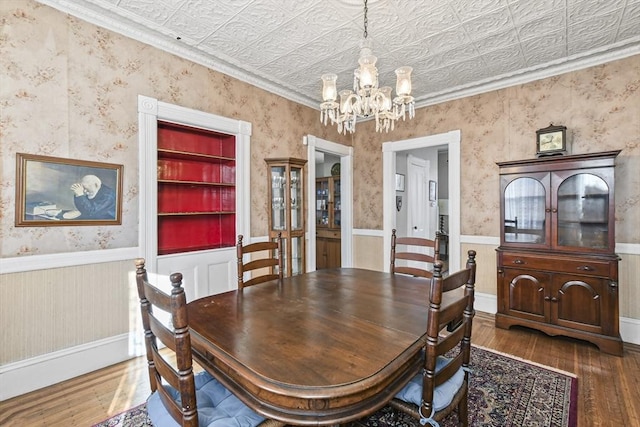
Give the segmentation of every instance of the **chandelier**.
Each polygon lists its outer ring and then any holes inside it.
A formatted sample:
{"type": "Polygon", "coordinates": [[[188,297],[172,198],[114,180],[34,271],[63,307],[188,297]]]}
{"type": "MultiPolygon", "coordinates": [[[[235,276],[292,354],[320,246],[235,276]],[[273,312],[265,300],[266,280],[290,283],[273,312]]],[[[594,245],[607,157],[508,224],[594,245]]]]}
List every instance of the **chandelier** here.
{"type": "Polygon", "coordinates": [[[367,0],[364,0],[364,37],[360,45],[359,67],[354,70],[353,90],[344,89],[338,93],[336,88],[337,74],[325,74],[321,77],[323,84],[322,97],[323,101],[320,105],[320,120],[326,126],[329,121],[337,126],[338,132],[345,134],[355,132],[357,118],[375,118],[376,124],[376,132],[394,130],[394,123],[401,118],[405,120],[406,113],[411,120],[415,114],[414,99],[411,95],[411,77],[412,67],[405,66],[394,70],[397,77],[396,88],[397,96],[392,100],[392,88],[388,86],[378,87],[378,71],[376,65],[377,58],[373,55],[371,42],[367,39],[368,33],[367,0]],[[336,101],[339,94],[339,102],[336,101]]]}

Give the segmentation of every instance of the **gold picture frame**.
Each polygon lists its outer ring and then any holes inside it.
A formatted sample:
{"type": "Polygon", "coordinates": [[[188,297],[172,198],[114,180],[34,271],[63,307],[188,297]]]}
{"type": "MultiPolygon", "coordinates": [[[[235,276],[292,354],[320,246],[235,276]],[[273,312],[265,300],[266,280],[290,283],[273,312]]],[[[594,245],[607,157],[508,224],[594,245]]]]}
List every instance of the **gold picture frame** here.
{"type": "Polygon", "coordinates": [[[548,127],[540,129],[536,131],[537,137],[536,153],[538,157],[553,155],[563,155],[567,153],[566,142],[566,126],[555,126],[551,123],[548,127]]]}
{"type": "Polygon", "coordinates": [[[120,225],[122,221],[122,187],[123,165],[36,155],[21,153],[16,154],[16,198],[15,225],[20,227],[31,226],[109,225],[120,225]]]}

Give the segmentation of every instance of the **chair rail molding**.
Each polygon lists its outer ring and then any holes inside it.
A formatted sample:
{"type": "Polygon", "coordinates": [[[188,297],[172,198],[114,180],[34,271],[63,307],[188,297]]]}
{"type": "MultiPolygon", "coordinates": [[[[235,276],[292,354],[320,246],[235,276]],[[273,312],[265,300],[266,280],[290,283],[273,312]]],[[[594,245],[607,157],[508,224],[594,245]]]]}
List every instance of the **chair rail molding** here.
{"type": "Polygon", "coordinates": [[[140,255],[140,247],[132,247],[130,248],[121,248],[79,252],[68,252],[55,254],[35,255],[7,258],[0,259],[0,274],[14,273],[31,271],[65,267],[130,260],[134,259],[140,255]]]}

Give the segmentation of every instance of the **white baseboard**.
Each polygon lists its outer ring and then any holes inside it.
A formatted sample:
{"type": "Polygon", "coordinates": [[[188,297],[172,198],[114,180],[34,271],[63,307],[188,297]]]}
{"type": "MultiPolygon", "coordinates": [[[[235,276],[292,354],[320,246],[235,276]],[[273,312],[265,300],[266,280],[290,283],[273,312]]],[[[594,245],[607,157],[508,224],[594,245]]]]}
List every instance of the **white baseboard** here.
{"type": "Polygon", "coordinates": [[[497,311],[497,297],[494,295],[475,292],[475,296],[474,307],[476,311],[481,311],[486,313],[495,314],[497,311]]]}
{"type": "Polygon", "coordinates": [[[633,344],[640,345],[640,320],[631,318],[620,318],[620,332],[623,342],[631,343],[633,344]]]}
{"type": "MultiPolygon", "coordinates": [[[[134,341],[130,339],[129,333],[121,335],[21,361],[0,366],[0,401],[4,400],[61,382],[141,355],[140,350],[136,353],[134,341]]],[[[620,322],[621,335],[624,342],[640,345],[640,320],[621,317],[620,322]]],[[[476,293],[475,307],[477,311],[493,314],[497,312],[497,300],[496,296],[489,294],[476,293]]]]}
{"type": "Polygon", "coordinates": [[[136,356],[130,349],[129,333],[74,347],[5,365],[0,366],[0,402],[4,400],[61,382],[132,358],[136,356]]]}
{"type": "MultiPolygon", "coordinates": [[[[620,333],[623,342],[640,345],[640,320],[631,318],[627,318],[621,317],[619,321],[620,333]]],[[[476,292],[474,306],[477,311],[493,314],[497,313],[497,296],[489,294],[477,293],[476,292]]]]}

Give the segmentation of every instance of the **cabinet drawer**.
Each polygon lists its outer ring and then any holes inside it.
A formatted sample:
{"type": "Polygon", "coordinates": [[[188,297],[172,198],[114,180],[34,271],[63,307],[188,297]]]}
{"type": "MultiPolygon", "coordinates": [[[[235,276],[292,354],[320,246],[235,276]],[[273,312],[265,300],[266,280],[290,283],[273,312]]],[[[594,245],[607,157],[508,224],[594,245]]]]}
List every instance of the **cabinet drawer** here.
{"type": "Polygon", "coordinates": [[[551,256],[547,257],[512,254],[503,254],[503,267],[515,267],[531,269],[543,270],[573,274],[579,274],[597,276],[609,276],[610,268],[610,263],[605,261],[597,261],[589,259],[569,259],[551,256]]]}
{"type": "Polygon", "coordinates": [[[341,232],[342,231],[338,230],[317,229],[316,235],[321,238],[340,239],[341,237],[341,232]]]}

